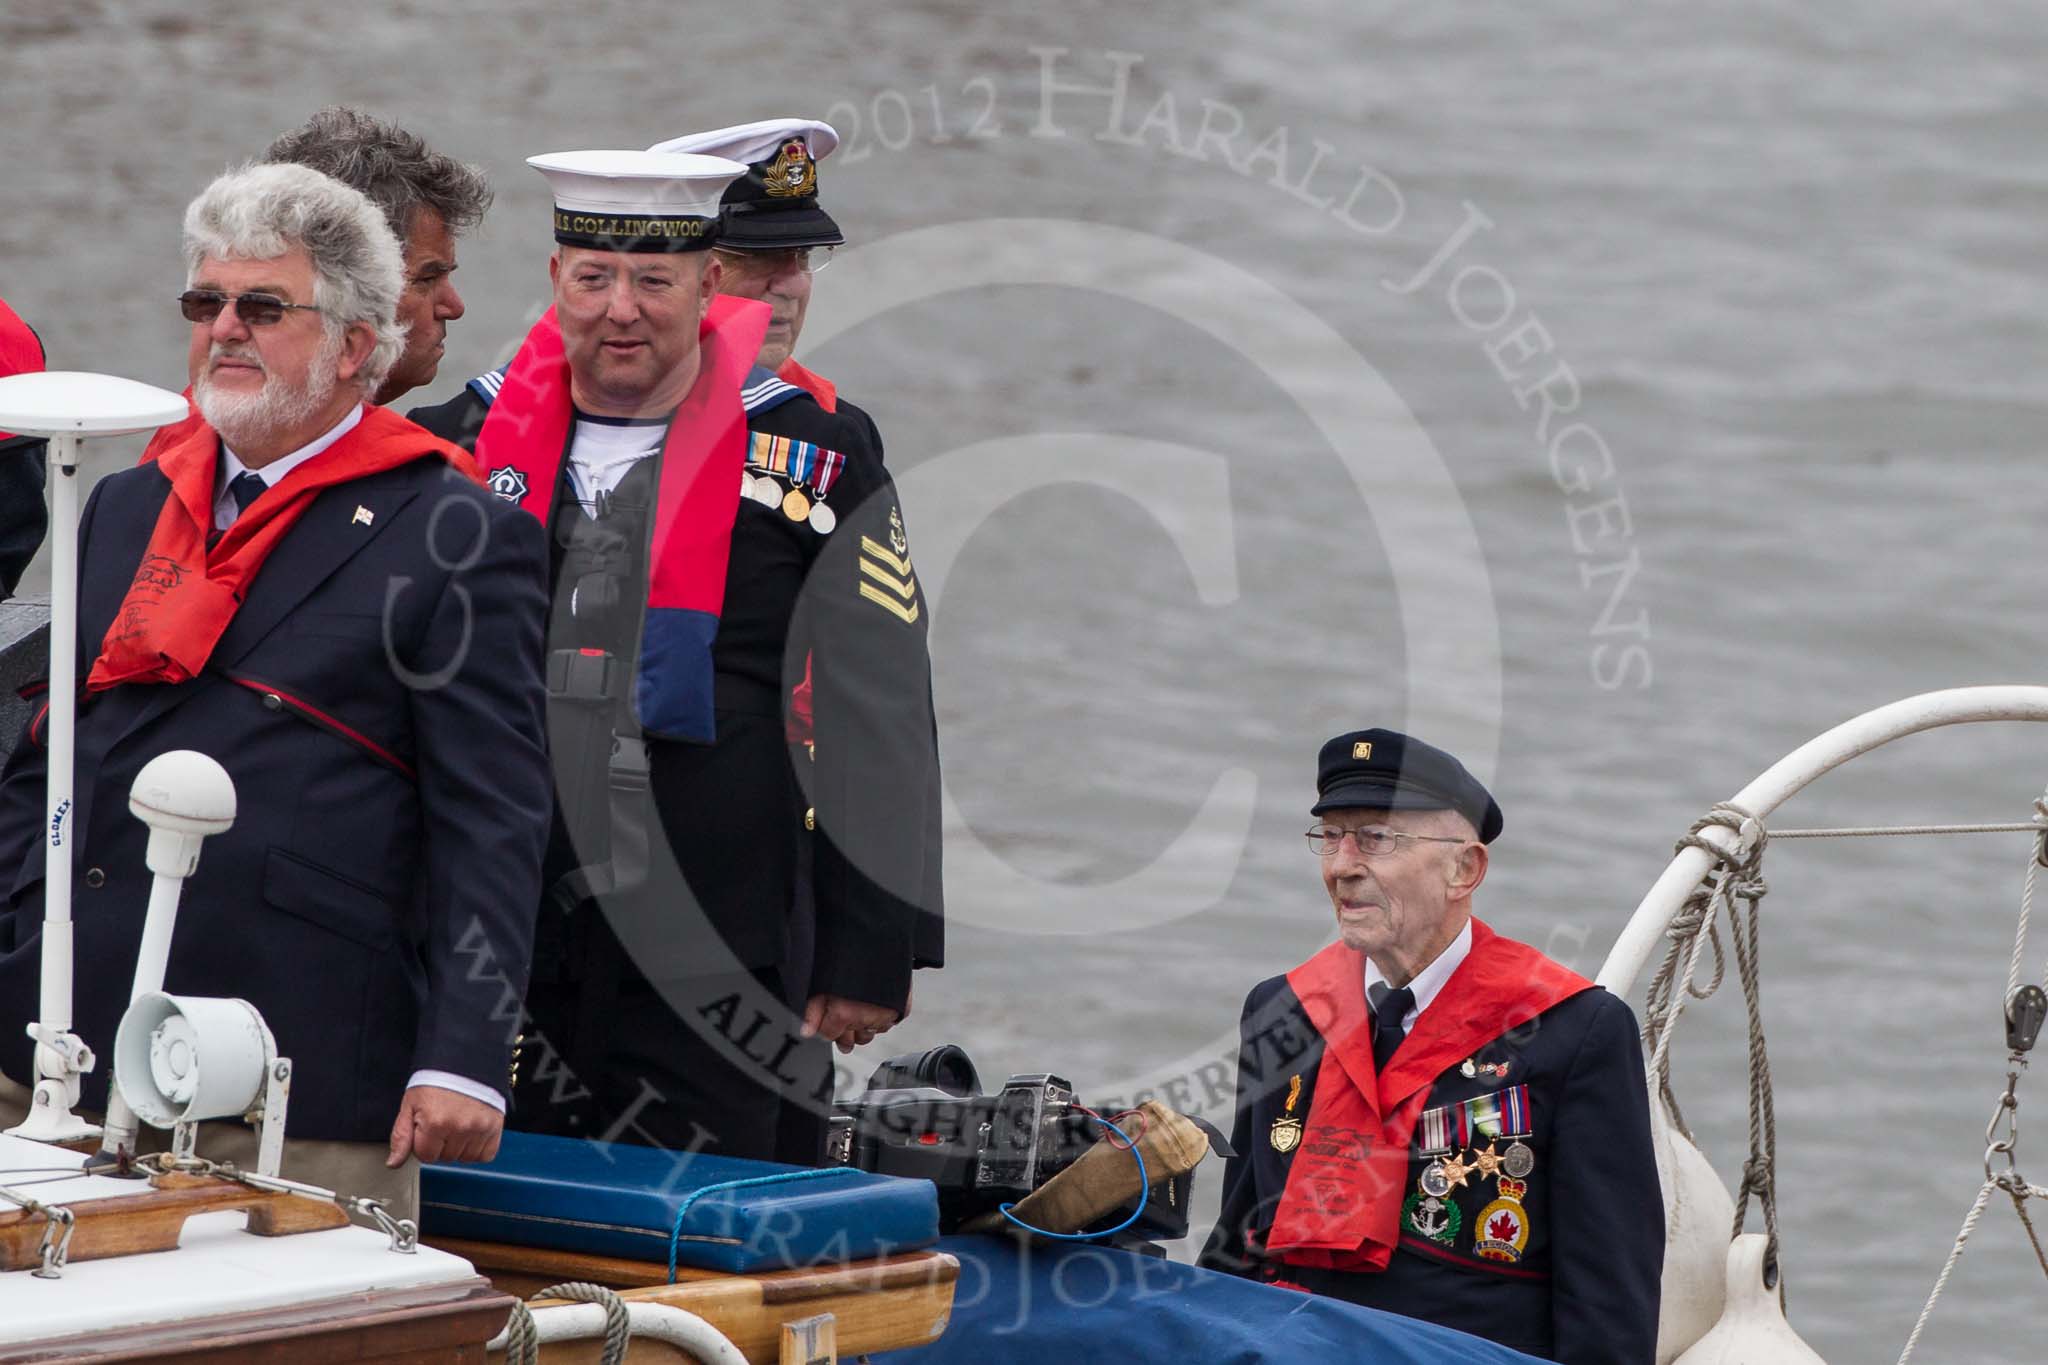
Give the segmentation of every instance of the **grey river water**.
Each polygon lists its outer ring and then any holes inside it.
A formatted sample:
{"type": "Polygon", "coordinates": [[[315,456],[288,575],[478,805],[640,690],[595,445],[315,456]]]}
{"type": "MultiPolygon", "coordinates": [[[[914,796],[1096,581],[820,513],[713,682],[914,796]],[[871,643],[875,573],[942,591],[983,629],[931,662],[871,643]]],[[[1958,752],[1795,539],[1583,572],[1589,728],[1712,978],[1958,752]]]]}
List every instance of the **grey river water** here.
{"type": "MultiPolygon", "coordinates": [[[[802,356],[878,417],[934,610],[933,647],[949,798],[950,967],[919,982],[914,1016],[869,1055],[958,1040],[990,1074],[1057,1069],[1089,1097],[1127,1101],[1148,1088],[1227,1123],[1223,1077],[1243,989],[1313,953],[1331,926],[1303,829],[1320,740],[1358,724],[1407,725],[1461,752],[1494,783],[1508,817],[1479,913],[1590,974],[1689,822],[1803,739],[1863,709],[1932,687],[2040,678],[2039,441],[2048,424],[2043,226],[2048,222],[2048,19],[2037,5],[1431,6],[1393,3],[732,6],[632,3],[131,4],[8,0],[0,26],[0,294],[43,331],[55,365],[182,383],[177,214],[206,179],[325,102],[359,103],[490,169],[498,207],[461,256],[468,316],[454,326],[436,397],[501,359],[546,299],[547,203],[526,154],[650,141],[781,113],[828,116],[848,139],[821,182],[856,244],[821,278],[802,356]]],[[[1980,1178],[1981,1129],[2003,1082],[1999,1008],[2026,850],[2015,836],[1778,847],[1764,930],[1791,1320],[1832,1361],[1894,1359],[1980,1178]]],[[[1824,781],[1786,812],[1791,824],[2023,818],[2048,777],[2048,734],[2006,725],[1918,737],[1824,781]]],[[[1989,1211],[1918,1358],[2039,1360],[2048,1296],[2009,1209],[1989,1211]]],[[[1676,1067],[1689,1119],[1724,1175],[1739,1168],[1746,1139],[1740,998],[1732,987],[1691,1016],[1676,1067]]],[[[2023,1098],[2022,1165],[2048,1173],[2048,1079],[2023,1098]]],[[[128,444],[94,451],[97,473],[133,457],[128,444]]]]}

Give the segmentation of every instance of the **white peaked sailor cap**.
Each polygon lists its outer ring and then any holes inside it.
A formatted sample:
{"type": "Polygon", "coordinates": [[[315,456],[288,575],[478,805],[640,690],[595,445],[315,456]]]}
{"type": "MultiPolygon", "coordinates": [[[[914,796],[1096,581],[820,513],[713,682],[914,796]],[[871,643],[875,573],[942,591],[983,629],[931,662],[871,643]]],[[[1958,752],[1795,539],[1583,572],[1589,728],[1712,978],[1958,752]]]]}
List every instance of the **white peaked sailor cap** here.
{"type": "Polygon", "coordinates": [[[526,160],[549,181],[554,201],[554,238],[558,243],[610,251],[664,253],[703,250],[715,244],[721,196],[733,181],[747,172],[744,163],[710,155],[670,155],[628,150],[593,150],[543,154],[526,160]]]}
{"type": "Polygon", "coordinates": [[[818,165],[838,147],[839,137],[830,124],[818,120],[785,118],[754,122],[689,135],[656,144],[650,152],[673,155],[684,154],[723,156],[746,164],[746,175],[734,180],[724,194],[719,246],[732,250],[768,251],[839,245],[846,241],[839,227],[818,202],[818,165]]]}

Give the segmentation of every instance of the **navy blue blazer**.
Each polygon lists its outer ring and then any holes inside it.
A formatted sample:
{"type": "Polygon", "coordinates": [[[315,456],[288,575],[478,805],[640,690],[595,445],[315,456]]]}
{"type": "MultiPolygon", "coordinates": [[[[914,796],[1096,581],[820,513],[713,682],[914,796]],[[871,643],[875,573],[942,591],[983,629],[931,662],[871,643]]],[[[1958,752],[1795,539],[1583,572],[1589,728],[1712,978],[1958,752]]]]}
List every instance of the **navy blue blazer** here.
{"type": "MultiPolygon", "coordinates": [[[[384,1141],[412,1071],[436,1068],[503,1088],[528,965],[550,807],[541,668],[547,554],[539,524],[431,457],[323,491],[266,560],[201,676],[180,685],[128,684],[88,696],[78,722],[74,824],[75,1030],[100,1055],[83,1103],[103,1107],[116,1027],[128,999],[151,877],[143,861],[147,828],[127,810],[129,785],[146,761],[169,749],[196,748],[221,762],[237,786],[236,824],[205,842],[196,873],[186,884],[164,988],[172,993],[242,997],[257,1005],[295,1071],[288,1122],[295,1137],[384,1141]]],[[[0,776],[0,1072],[26,1083],[33,1063],[24,1027],[37,1013],[44,868],[45,738],[39,723],[0,776]]],[[[81,680],[136,571],[171,485],[153,463],[108,476],[94,488],[81,520],[81,680]]]]}
{"type": "Polygon", "coordinates": [[[1398,1247],[1384,1273],[1354,1273],[1302,1268],[1265,1259],[1263,1248],[1302,1137],[1287,1120],[1307,1120],[1325,1044],[1284,976],[1263,981],[1249,992],[1242,1017],[1236,1115],[1219,1219],[1198,1263],[1256,1279],[1278,1281],[1479,1335],[1527,1353],[1579,1365],[1649,1365],[1655,1354],[1664,1235],[1663,1206],[1650,1135],[1648,1101],[1638,1031],[1627,1003],[1601,989],[1584,990],[1489,1044],[1435,1079],[1423,1107],[1451,1106],[1526,1084],[1533,1163],[1513,1208],[1503,1208],[1501,1178],[1472,1175],[1437,1206],[1425,1208],[1417,1189],[1426,1163],[1412,1146],[1398,1247]]]}
{"type": "Polygon", "coordinates": [[[10,595],[41,544],[46,527],[43,487],[45,479],[45,440],[14,437],[0,440],[0,600],[10,595]]]}

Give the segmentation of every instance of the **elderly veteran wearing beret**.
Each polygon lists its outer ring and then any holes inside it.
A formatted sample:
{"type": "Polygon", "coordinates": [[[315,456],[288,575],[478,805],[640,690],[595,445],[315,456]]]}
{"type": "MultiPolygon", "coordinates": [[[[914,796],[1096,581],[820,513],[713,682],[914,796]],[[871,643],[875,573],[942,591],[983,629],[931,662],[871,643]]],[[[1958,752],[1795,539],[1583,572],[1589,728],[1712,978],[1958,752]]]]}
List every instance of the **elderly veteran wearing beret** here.
{"type": "Polygon", "coordinates": [[[1287,974],[1255,985],[1243,1008],[1235,1125],[1220,1217],[1200,1260],[1205,1266],[1459,1328],[1534,1355],[1569,1362],[1645,1363],[1654,1359],[1664,1232],[1638,1029],[1628,1005],[1530,947],[1497,934],[1471,912],[1504,818],[1487,789],[1452,755],[1400,733],[1374,728],[1338,736],[1322,747],[1309,841],[1335,914],[1339,939],[1287,974]]]}

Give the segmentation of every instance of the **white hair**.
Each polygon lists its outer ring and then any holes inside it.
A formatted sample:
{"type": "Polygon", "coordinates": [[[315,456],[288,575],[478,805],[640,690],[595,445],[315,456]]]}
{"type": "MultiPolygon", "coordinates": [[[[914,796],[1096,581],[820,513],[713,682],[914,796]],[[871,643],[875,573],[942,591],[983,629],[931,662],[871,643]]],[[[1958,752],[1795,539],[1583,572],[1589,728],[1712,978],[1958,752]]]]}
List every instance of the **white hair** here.
{"type": "Polygon", "coordinates": [[[269,260],[302,246],[310,257],[315,277],[314,296],[330,344],[352,325],[362,323],[374,330],[377,342],[353,382],[366,393],[374,393],[402,351],[407,328],[395,316],[406,279],[402,251],[382,212],[357,189],[302,165],[283,163],[245,166],[222,174],[189,204],[184,217],[183,236],[189,284],[207,258],[269,260]]]}

